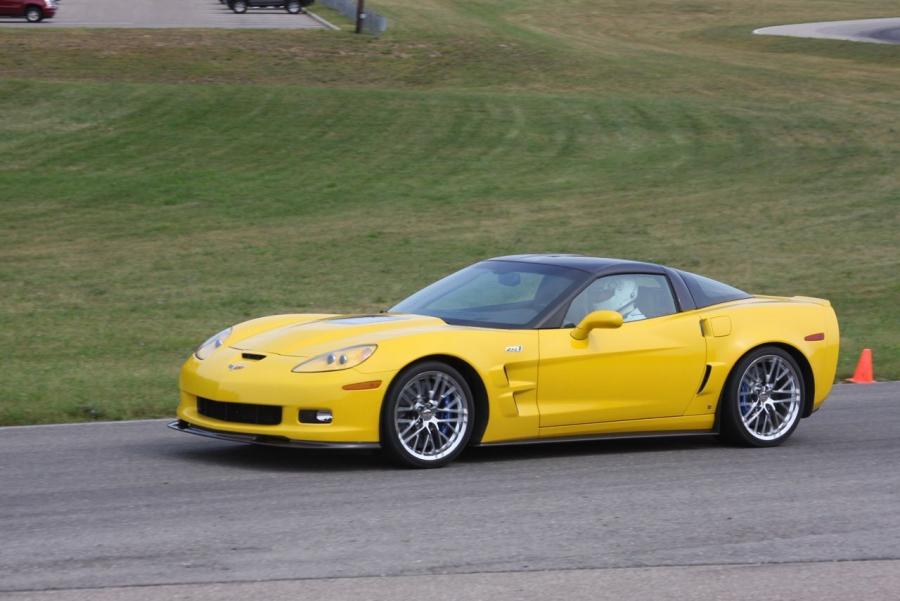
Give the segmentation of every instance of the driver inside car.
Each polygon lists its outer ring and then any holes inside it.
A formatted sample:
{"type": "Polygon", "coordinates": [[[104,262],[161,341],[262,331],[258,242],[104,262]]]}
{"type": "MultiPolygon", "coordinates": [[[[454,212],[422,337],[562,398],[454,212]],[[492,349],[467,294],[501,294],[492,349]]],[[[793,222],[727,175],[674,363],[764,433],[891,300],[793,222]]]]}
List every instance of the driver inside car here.
{"type": "Polygon", "coordinates": [[[635,304],[639,290],[638,282],[633,278],[628,276],[611,276],[602,279],[587,289],[589,296],[588,301],[591,307],[591,311],[608,310],[619,312],[623,317],[624,322],[646,319],[645,316],[635,304]]]}

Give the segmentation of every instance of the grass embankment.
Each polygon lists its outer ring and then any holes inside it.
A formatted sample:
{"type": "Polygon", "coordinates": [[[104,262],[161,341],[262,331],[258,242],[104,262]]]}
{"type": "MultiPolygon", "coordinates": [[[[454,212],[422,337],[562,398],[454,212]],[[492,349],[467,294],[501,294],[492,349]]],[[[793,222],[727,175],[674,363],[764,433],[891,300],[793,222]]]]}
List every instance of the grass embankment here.
{"type": "Polygon", "coordinates": [[[376,9],[392,18],[391,31],[378,40],[339,32],[116,31],[0,30],[0,291],[0,342],[6,350],[0,373],[0,424],[159,416],[173,413],[178,365],[196,343],[225,325],[258,315],[294,311],[365,311],[383,307],[439,276],[479,258],[514,252],[555,250],[658,261],[704,273],[758,293],[816,295],[833,299],[844,331],[840,373],[846,377],[863,345],[874,348],[878,377],[900,378],[900,250],[900,47],[751,36],[754,27],[790,22],[891,15],[895,2],[596,1],[380,0],[376,9]]]}

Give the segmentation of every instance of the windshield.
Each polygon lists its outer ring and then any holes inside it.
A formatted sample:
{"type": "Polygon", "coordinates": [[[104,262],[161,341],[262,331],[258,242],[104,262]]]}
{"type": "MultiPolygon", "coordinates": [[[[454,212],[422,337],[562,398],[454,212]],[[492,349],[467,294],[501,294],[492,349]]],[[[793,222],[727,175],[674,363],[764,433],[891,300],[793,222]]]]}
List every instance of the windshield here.
{"type": "Polygon", "coordinates": [[[550,265],[501,261],[487,261],[463,269],[419,291],[390,309],[392,313],[410,313],[438,317],[451,324],[522,328],[532,327],[556,308],[560,299],[586,278],[586,274],[577,270],[550,265]]]}

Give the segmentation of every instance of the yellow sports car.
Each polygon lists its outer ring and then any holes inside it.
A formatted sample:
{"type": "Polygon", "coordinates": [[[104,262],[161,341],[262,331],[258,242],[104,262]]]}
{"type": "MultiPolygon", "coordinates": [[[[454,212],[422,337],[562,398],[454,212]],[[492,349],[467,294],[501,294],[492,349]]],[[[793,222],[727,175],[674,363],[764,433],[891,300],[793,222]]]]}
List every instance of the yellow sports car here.
{"type": "Polygon", "coordinates": [[[453,460],[468,446],[665,435],[718,434],[728,440],[752,446],[775,446],[790,436],[800,420],[820,408],[835,378],[839,340],[837,318],[828,301],[816,298],[757,296],[695,274],[650,263],[569,255],[519,255],[486,260],[456,272],[410,296],[385,313],[370,315],[289,314],[254,319],[223,330],[200,345],[181,370],[178,419],[169,426],[181,431],[229,441],[300,447],[381,448],[395,460],[411,467],[439,467],[453,460]]]}

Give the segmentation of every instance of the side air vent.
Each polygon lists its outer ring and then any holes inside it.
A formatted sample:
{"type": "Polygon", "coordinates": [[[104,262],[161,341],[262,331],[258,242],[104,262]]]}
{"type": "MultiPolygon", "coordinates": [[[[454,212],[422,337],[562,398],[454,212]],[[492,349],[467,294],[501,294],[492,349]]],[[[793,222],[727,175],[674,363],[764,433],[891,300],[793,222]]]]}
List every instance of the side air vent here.
{"type": "Polygon", "coordinates": [[[708,381],[709,377],[711,373],[711,366],[707,363],[705,370],[703,378],[699,388],[696,394],[700,394],[704,389],[708,381]]]}
{"type": "Polygon", "coordinates": [[[264,359],[267,355],[244,352],[241,358],[249,360],[258,361],[264,359]]]}

